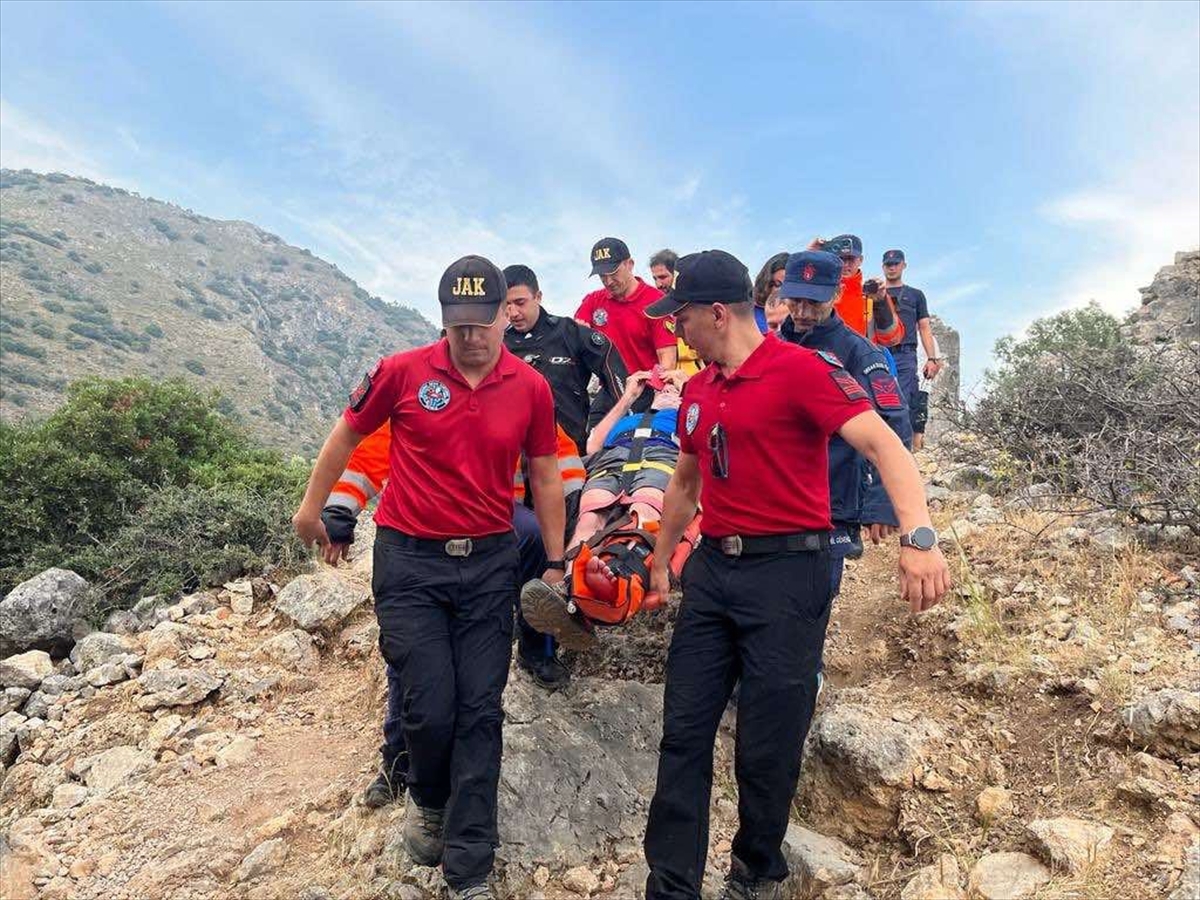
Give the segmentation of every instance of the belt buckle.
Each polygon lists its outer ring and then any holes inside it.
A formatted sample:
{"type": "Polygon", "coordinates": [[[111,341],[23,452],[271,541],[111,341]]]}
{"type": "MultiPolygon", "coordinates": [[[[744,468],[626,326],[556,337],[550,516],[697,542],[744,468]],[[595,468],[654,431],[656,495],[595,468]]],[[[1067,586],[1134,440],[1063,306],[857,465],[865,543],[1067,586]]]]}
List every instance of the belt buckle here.
{"type": "Polygon", "coordinates": [[[726,555],[737,557],[742,555],[743,549],[742,539],[740,535],[733,535],[721,538],[720,543],[721,552],[726,555]]]}
{"type": "Polygon", "coordinates": [[[462,539],[454,539],[446,541],[445,546],[445,553],[450,556],[455,557],[466,557],[470,555],[473,549],[472,539],[468,538],[462,539]]]}

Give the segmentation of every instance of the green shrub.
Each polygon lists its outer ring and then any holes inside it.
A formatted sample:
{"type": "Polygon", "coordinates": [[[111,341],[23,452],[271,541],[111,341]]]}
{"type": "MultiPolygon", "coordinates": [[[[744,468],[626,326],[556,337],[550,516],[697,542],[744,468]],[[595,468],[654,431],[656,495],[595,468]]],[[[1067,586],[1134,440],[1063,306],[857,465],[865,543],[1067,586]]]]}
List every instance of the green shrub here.
{"type": "Polygon", "coordinates": [[[154,338],[162,338],[164,335],[163,329],[155,323],[150,323],[144,327],[143,331],[148,335],[154,338]]]}
{"type": "Polygon", "coordinates": [[[57,335],[52,326],[43,322],[37,322],[30,329],[36,334],[47,339],[52,339],[57,335]]]}
{"type": "Polygon", "coordinates": [[[42,307],[49,311],[56,313],[62,313],[65,308],[63,304],[55,300],[43,300],[41,303],[42,307]]]}
{"type": "Polygon", "coordinates": [[[200,377],[206,374],[206,367],[200,362],[190,358],[183,363],[184,368],[200,377]]]}
{"type": "Polygon", "coordinates": [[[0,515],[6,523],[6,540],[0,544],[0,594],[49,565],[69,566],[101,590],[106,608],[126,607],[147,593],[189,590],[270,564],[291,564],[303,556],[292,536],[289,518],[298,503],[309,471],[302,463],[253,446],[217,409],[224,405],[215,393],[206,396],[179,379],[156,383],[141,377],[115,381],[87,380],[69,386],[67,403],[43,422],[26,425],[0,424],[0,515]]]}

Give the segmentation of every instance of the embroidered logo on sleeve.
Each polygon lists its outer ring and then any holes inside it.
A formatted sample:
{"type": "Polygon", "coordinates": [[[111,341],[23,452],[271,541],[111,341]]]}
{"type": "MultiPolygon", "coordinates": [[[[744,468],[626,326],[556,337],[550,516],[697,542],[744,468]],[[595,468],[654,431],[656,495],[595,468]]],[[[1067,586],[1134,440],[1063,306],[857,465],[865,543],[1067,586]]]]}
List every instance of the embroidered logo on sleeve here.
{"type": "Polygon", "coordinates": [[[845,370],[840,368],[830,372],[831,378],[849,400],[853,401],[869,399],[868,395],[859,383],[845,370]]]}
{"type": "Polygon", "coordinates": [[[698,403],[692,403],[688,408],[685,421],[685,431],[690,435],[695,431],[700,417],[700,407],[698,403]]]}
{"type": "Polygon", "coordinates": [[[880,409],[895,410],[904,407],[896,380],[888,373],[879,373],[871,376],[870,382],[876,403],[880,409]]]}
{"type": "Polygon", "coordinates": [[[590,339],[593,344],[598,347],[603,346],[605,342],[604,336],[597,332],[592,332],[590,339]]]}
{"type": "Polygon", "coordinates": [[[358,386],[349,394],[349,405],[351,410],[355,412],[360,411],[366,401],[373,386],[373,380],[378,374],[382,366],[383,361],[381,358],[370,371],[364,375],[358,386]]]}

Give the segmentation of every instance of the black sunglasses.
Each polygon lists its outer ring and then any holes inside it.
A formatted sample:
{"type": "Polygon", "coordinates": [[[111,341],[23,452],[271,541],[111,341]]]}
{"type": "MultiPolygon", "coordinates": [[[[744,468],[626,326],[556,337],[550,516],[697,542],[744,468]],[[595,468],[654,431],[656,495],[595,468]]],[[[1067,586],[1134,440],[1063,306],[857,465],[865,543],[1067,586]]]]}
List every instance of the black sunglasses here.
{"type": "Polygon", "coordinates": [[[711,471],[714,477],[724,479],[728,477],[729,469],[728,451],[726,433],[721,424],[717,423],[710,429],[708,444],[710,452],[711,471]]]}

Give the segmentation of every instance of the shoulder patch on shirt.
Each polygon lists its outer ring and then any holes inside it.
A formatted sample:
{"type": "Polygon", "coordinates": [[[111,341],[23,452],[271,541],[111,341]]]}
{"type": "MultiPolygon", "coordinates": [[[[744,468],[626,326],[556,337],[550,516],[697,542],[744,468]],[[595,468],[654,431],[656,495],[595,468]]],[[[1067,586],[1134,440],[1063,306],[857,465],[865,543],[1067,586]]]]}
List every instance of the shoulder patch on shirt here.
{"type": "Polygon", "coordinates": [[[593,310],[591,318],[594,325],[598,327],[602,327],[607,324],[608,318],[607,310],[602,308],[598,308],[593,310]]]}
{"type": "Polygon", "coordinates": [[[700,404],[693,402],[688,408],[685,421],[685,429],[687,434],[691,435],[697,426],[700,414],[700,404]]]}
{"type": "Polygon", "coordinates": [[[888,371],[870,376],[870,382],[876,403],[880,409],[895,410],[903,408],[903,403],[897,383],[893,376],[888,371]]]}
{"type": "Polygon", "coordinates": [[[664,328],[672,334],[676,334],[676,324],[673,318],[668,318],[664,320],[664,328]]]}
{"type": "Polygon", "coordinates": [[[597,332],[592,332],[590,339],[592,344],[598,347],[605,345],[606,338],[601,334],[597,332]]]}
{"type": "Polygon", "coordinates": [[[817,355],[828,364],[840,369],[845,367],[844,365],[838,356],[831,351],[821,350],[816,350],[817,355]]]}
{"type": "Polygon", "coordinates": [[[848,399],[852,401],[869,399],[868,395],[859,383],[845,369],[839,368],[829,373],[834,382],[848,399]]]}
{"type": "Polygon", "coordinates": [[[881,360],[873,363],[865,367],[863,371],[863,375],[868,375],[873,372],[878,371],[887,372],[890,376],[890,370],[888,367],[886,362],[881,360]]]}
{"type": "Polygon", "coordinates": [[[382,366],[382,357],[369,372],[365,373],[359,384],[349,395],[349,406],[352,411],[358,412],[366,402],[373,385],[373,380],[378,374],[382,366]]]}
{"type": "Polygon", "coordinates": [[[422,407],[432,412],[439,412],[448,406],[451,398],[450,390],[443,382],[436,380],[428,380],[421,385],[418,390],[418,400],[422,407]]]}

